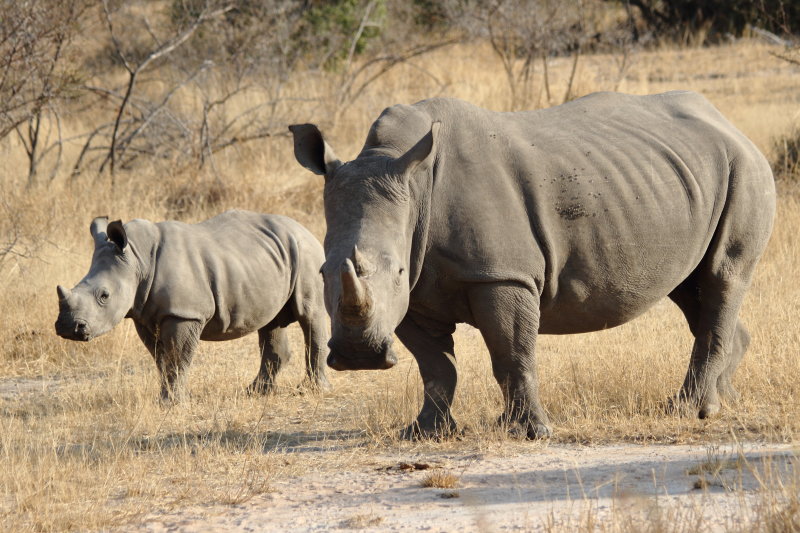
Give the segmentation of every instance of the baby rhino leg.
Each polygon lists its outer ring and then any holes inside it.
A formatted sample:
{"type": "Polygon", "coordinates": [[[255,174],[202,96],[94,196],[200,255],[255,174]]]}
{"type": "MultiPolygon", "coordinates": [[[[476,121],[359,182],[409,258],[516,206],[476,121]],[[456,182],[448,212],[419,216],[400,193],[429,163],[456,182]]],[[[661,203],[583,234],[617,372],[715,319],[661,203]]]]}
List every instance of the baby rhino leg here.
{"type": "Polygon", "coordinates": [[[248,389],[248,393],[266,394],[272,392],[275,386],[275,377],[284,364],[288,363],[291,357],[291,352],[285,327],[277,327],[268,325],[258,330],[259,340],[259,345],[261,352],[261,362],[258,374],[248,389]]]}
{"type": "Polygon", "coordinates": [[[200,332],[202,328],[198,322],[170,318],[166,318],[154,332],[137,323],[136,326],[137,332],[155,360],[161,378],[161,401],[167,403],[177,403],[184,399],[186,395],[185,389],[186,371],[192,359],[199,340],[200,332]]]}

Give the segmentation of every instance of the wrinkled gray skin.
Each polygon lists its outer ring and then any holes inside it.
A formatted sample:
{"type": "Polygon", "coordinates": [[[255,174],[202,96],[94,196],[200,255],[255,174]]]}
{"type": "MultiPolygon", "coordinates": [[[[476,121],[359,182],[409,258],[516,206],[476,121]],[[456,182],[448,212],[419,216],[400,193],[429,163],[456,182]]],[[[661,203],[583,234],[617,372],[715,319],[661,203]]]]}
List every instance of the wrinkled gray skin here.
{"type": "Polygon", "coordinates": [[[323,250],[316,238],[297,222],[287,217],[232,210],[197,224],[168,221],[157,223],[137,219],[123,225],[98,216],[89,227],[96,246],[89,272],[73,290],[57,287],[60,312],[55,326],[57,334],[68,339],[86,341],[108,332],[125,317],[131,318],[141,339],[154,357],[161,376],[161,396],[163,400],[179,400],[184,392],[185,373],[199,340],[220,341],[238,338],[257,330],[261,355],[260,369],[248,391],[266,393],[272,390],[276,374],[291,356],[285,327],[298,321],[305,335],[307,375],[311,385],[328,388],[324,360],[328,334],[319,269],[324,260],[323,250]]]}
{"type": "Polygon", "coordinates": [[[450,410],[457,379],[452,333],[458,322],[479,327],[490,353],[493,371],[506,399],[502,423],[532,439],[550,434],[548,420],[539,398],[535,351],[537,335],[581,333],[613,327],[634,319],[667,295],[682,310],[695,340],[686,377],[675,401],[698,408],[701,419],[718,412],[720,395],[734,396],[731,378],[748,345],[749,336],[737,315],[771,231],[775,209],[775,189],[770,167],[760,152],[703,97],[687,91],[648,96],[597,93],[551,109],[514,113],[495,113],[455,99],[435,99],[387,108],[370,129],[364,148],[355,160],[342,164],[314,125],[292,125],[297,161],[313,172],[325,176],[326,260],[323,268],[327,309],[333,320],[328,364],[336,369],[390,368],[397,361],[391,347],[394,332],[417,359],[424,386],[424,403],[417,420],[404,431],[405,437],[446,435],[455,429],[450,410]]]}

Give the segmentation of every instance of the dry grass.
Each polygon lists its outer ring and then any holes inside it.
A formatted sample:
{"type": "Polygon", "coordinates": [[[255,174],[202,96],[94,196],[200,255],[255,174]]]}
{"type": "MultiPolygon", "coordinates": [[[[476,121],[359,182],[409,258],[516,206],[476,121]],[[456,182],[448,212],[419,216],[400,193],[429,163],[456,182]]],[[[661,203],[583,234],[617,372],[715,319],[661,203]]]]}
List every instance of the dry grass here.
{"type": "Polygon", "coordinates": [[[457,475],[445,470],[435,470],[423,478],[421,485],[426,488],[454,489],[459,486],[460,477],[457,475]]]}
{"type": "Polygon", "coordinates": [[[381,524],[383,520],[382,517],[372,514],[357,514],[342,521],[339,525],[340,528],[351,529],[362,529],[370,527],[375,527],[381,524]]]}
{"type": "MultiPolygon", "coordinates": [[[[0,262],[1,305],[5,312],[0,338],[0,442],[0,522],[7,531],[99,529],[133,521],[144,514],[199,503],[235,504],[270,490],[271,482],[313,469],[350,469],[374,451],[424,452],[430,450],[503,453],[540,445],[508,441],[493,423],[501,409],[499,389],[491,376],[487,351],[475,329],[460,327],[455,337],[461,377],[453,412],[466,432],[461,441],[410,443],[397,440],[397,430],[414,417],[421,403],[422,385],[412,356],[401,350],[399,365],[390,371],[332,374],[333,391],[323,396],[294,389],[304,373],[299,356],[280,377],[277,395],[251,399],[243,391],[257,370],[256,336],[226,343],[202,345],[190,371],[191,401],[166,411],[157,404],[155,367],[127,321],[106,336],[84,345],[56,338],[52,325],[57,313],[55,284],[72,285],[84,275],[90,259],[89,220],[100,213],[125,220],[133,218],[200,220],[232,206],[286,214],[308,226],[320,238],[324,232],[320,194],[322,182],[295,164],[288,136],[226,152],[215,161],[219,176],[182,168],[163,176],[144,168],[121,178],[113,191],[106,179],[84,176],[69,184],[63,177],[47,187],[22,190],[23,177],[12,173],[24,163],[13,143],[1,146],[0,238],[17,233],[17,253],[0,262]]],[[[553,420],[555,442],[714,442],[727,439],[793,442],[800,431],[800,325],[800,285],[796,283],[800,252],[800,195],[787,184],[780,193],[777,227],[742,312],[754,341],[734,381],[743,398],[710,421],[663,416],[661,402],[679,388],[687,364],[691,340],[680,313],[666,302],[632,323],[610,331],[570,337],[543,337],[538,345],[543,401],[553,420]]],[[[582,57],[576,79],[576,93],[615,89],[641,94],[688,87],[702,92],[765,151],[771,151],[773,139],[798,120],[798,71],[770,55],[768,47],[748,42],[708,49],[664,50],[637,54],[623,77],[613,56],[582,57]]],[[[327,135],[342,158],[357,154],[370,123],[386,105],[437,95],[457,96],[497,110],[509,99],[502,72],[486,47],[462,46],[417,60],[433,78],[412,67],[400,68],[372,87],[327,135]]],[[[798,520],[797,485],[783,487],[757,512],[779,525],[762,531],[789,531],[798,520]]],[[[334,80],[297,78],[288,85],[287,93],[319,94],[329,91],[334,80]]],[[[567,59],[551,67],[552,94],[563,94],[570,65],[567,59]]],[[[330,111],[297,104],[290,112],[295,121],[317,121],[330,111]]],[[[677,511],[662,511],[656,524],[695,523],[677,511]]],[[[300,331],[292,328],[291,341],[297,355],[303,346],[300,331]]],[[[589,513],[581,528],[596,531],[589,513]]]]}
{"type": "Polygon", "coordinates": [[[707,455],[707,460],[689,469],[686,474],[693,475],[708,474],[713,476],[717,475],[724,470],[732,469],[737,470],[741,469],[745,461],[744,457],[740,455],[734,458],[721,456],[719,452],[719,447],[713,445],[708,447],[706,451],[707,455]]]}

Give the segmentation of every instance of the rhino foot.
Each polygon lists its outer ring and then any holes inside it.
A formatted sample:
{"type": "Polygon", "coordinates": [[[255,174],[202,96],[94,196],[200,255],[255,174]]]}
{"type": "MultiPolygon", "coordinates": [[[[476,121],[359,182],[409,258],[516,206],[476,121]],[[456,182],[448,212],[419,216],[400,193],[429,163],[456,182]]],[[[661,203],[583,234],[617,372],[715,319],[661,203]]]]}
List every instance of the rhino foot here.
{"type": "Polygon", "coordinates": [[[159,403],[162,408],[169,408],[185,402],[185,401],[189,399],[189,395],[182,391],[168,391],[162,390],[159,399],[159,403]]]}
{"type": "Polygon", "coordinates": [[[687,401],[679,396],[674,396],[666,399],[661,405],[661,407],[666,415],[673,416],[684,417],[688,415],[690,407],[687,401]]]}
{"type": "Polygon", "coordinates": [[[693,417],[697,415],[698,411],[697,401],[688,398],[681,394],[669,398],[664,402],[663,407],[664,411],[668,415],[680,417],[693,417]]]}
{"type": "Polygon", "coordinates": [[[308,377],[300,384],[300,386],[314,391],[321,392],[329,391],[333,388],[327,377],[323,376],[317,376],[316,378],[312,378],[308,377]]]}
{"type": "Polygon", "coordinates": [[[404,429],[400,433],[400,438],[404,440],[418,441],[423,440],[443,441],[456,436],[458,432],[456,423],[453,419],[449,417],[443,420],[440,416],[434,422],[428,421],[427,423],[418,419],[404,429]]]}
{"type": "Polygon", "coordinates": [[[275,386],[274,381],[257,378],[247,387],[246,391],[248,395],[267,395],[273,393],[275,390],[275,386]]]}
{"type": "Polygon", "coordinates": [[[691,399],[680,394],[676,396],[669,398],[665,403],[664,411],[669,415],[684,417],[689,417],[696,416],[701,419],[709,418],[717,414],[720,410],[720,404],[716,401],[708,401],[698,406],[697,400],[691,399]]]}
{"type": "Polygon", "coordinates": [[[525,424],[519,423],[521,424],[516,424],[509,428],[509,434],[512,436],[516,436],[530,440],[546,439],[552,437],[552,430],[548,425],[540,423],[531,423],[525,424]]]}
{"type": "Polygon", "coordinates": [[[699,408],[698,416],[700,419],[704,419],[709,418],[715,415],[720,411],[720,407],[719,403],[714,403],[708,402],[699,408]]]}
{"type": "Polygon", "coordinates": [[[506,429],[509,434],[512,438],[535,440],[550,438],[552,435],[552,430],[547,424],[530,419],[521,419],[511,420],[504,414],[499,417],[497,424],[506,429]]]}
{"type": "Polygon", "coordinates": [[[307,377],[297,385],[292,394],[301,396],[307,394],[320,394],[331,390],[332,386],[327,379],[320,380],[307,377]]]}

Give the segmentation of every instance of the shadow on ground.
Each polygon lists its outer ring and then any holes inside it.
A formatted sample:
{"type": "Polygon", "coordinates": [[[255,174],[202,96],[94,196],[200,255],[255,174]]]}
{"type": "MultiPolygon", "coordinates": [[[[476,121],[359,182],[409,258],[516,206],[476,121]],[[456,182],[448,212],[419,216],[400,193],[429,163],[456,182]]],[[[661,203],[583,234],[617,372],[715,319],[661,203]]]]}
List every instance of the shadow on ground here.
{"type": "Polygon", "coordinates": [[[363,438],[367,434],[362,430],[308,431],[285,432],[275,431],[252,432],[245,430],[226,430],[194,433],[170,433],[153,437],[142,437],[131,440],[130,445],[134,450],[142,452],[161,451],[178,448],[194,449],[200,447],[218,446],[233,452],[240,452],[259,448],[265,453],[277,452],[288,453],[311,453],[340,451],[364,446],[363,438]]]}

